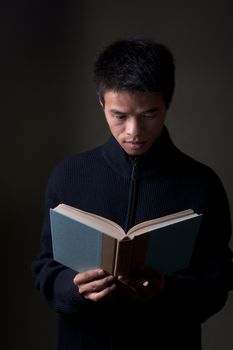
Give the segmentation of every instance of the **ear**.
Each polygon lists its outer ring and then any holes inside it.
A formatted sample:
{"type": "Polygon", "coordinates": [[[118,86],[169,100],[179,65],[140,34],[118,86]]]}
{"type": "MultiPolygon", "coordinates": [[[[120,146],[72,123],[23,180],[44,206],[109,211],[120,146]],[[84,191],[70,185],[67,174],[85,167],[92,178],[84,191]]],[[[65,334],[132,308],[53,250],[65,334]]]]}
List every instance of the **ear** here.
{"type": "Polygon", "coordinates": [[[104,109],[104,105],[102,100],[100,99],[99,98],[99,102],[102,108],[104,109]]]}

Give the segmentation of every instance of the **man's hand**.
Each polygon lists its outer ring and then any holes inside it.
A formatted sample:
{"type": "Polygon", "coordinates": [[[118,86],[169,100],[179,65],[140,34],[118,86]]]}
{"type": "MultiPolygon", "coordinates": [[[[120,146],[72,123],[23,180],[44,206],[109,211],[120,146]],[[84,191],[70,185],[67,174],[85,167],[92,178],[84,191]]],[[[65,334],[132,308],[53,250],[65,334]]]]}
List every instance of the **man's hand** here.
{"type": "Polygon", "coordinates": [[[108,274],[108,273],[101,269],[95,269],[82,272],[78,273],[74,278],[73,283],[78,287],[80,295],[81,293],[85,299],[91,300],[95,302],[99,301],[105,298],[111,294],[116,287],[116,283],[117,279],[113,276],[108,274]]]}
{"type": "Polygon", "coordinates": [[[97,302],[109,296],[114,292],[115,292],[119,295],[123,296],[142,302],[148,301],[154,298],[160,294],[164,287],[164,277],[158,277],[154,271],[144,266],[142,266],[135,274],[129,277],[121,275],[117,277],[110,275],[102,269],[94,269],[78,273],[74,278],[73,282],[79,288],[79,293],[83,295],[84,298],[97,302]]]}
{"type": "Polygon", "coordinates": [[[129,277],[121,275],[118,276],[118,280],[122,283],[122,293],[129,297],[133,299],[141,302],[145,302],[150,300],[160,295],[163,289],[165,284],[165,280],[163,276],[158,276],[154,271],[149,268],[145,266],[141,266],[139,270],[133,275],[129,277]]]}

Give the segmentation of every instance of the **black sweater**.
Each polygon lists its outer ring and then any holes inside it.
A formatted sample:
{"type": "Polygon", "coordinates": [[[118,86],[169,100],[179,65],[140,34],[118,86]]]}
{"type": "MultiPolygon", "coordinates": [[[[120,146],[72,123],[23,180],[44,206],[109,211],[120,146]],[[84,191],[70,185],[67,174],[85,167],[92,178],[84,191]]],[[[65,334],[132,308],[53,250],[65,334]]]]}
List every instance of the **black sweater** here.
{"type": "Polygon", "coordinates": [[[195,350],[201,349],[201,323],[220,310],[225,304],[229,290],[232,286],[232,253],[228,246],[231,233],[231,227],[228,201],[220,179],[210,168],[196,161],[179,151],[172,142],[165,127],[162,135],[149,152],[138,159],[134,186],[134,197],[130,199],[134,159],[125,153],[113,137],[104,145],[88,152],[70,157],[59,164],[52,173],[49,180],[47,190],[41,252],[32,264],[33,277],[37,288],[50,306],[59,314],[60,323],[59,327],[58,348],[63,350],[84,349],[169,349],[173,348],[195,350]],[[163,292],[158,298],[144,305],[122,298],[113,298],[97,303],[84,300],[72,282],[75,272],[53,261],[49,216],[49,208],[53,208],[61,202],[104,216],[116,222],[125,228],[140,222],[192,207],[197,213],[203,213],[203,220],[190,268],[175,275],[166,276],[166,286],[163,292]]]}

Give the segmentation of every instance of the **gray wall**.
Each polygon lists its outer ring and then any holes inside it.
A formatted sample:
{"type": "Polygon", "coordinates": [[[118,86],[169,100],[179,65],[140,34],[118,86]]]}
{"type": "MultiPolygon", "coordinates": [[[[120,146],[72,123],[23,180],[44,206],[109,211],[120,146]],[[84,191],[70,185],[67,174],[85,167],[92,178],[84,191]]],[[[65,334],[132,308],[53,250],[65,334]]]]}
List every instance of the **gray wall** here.
{"type": "MultiPolygon", "coordinates": [[[[65,156],[91,148],[105,141],[108,131],[95,95],[91,72],[94,58],[100,49],[114,40],[125,36],[138,35],[148,36],[168,45],[175,54],[177,67],[177,88],[167,121],[172,137],[178,146],[192,156],[212,166],[220,176],[228,194],[233,215],[233,169],[231,153],[233,149],[233,103],[232,92],[233,72],[232,68],[233,56],[232,37],[233,31],[232,10],[232,0],[172,1],[142,1],[112,0],[83,1],[62,1],[51,2],[43,1],[25,2],[9,2],[1,12],[3,28],[1,61],[2,77],[1,108],[2,156],[1,177],[2,247],[1,251],[2,265],[2,303],[6,313],[3,336],[5,343],[4,349],[41,349],[48,350],[55,349],[56,325],[56,316],[41,299],[34,288],[30,270],[31,259],[38,253],[46,182],[49,174],[54,165],[65,156]]],[[[233,295],[231,294],[225,308],[203,325],[203,350],[233,350],[233,295]]]]}

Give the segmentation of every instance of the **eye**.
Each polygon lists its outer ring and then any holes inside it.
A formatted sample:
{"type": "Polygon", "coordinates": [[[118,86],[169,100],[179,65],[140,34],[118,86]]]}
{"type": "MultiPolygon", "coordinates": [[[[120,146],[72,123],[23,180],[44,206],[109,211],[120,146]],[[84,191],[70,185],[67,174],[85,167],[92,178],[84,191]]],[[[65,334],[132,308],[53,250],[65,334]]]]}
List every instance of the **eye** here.
{"type": "Polygon", "coordinates": [[[157,113],[151,113],[149,114],[143,114],[142,117],[148,119],[154,119],[157,115],[157,113]]]}
{"type": "Polygon", "coordinates": [[[159,109],[157,108],[153,108],[153,109],[146,111],[142,112],[141,115],[142,118],[151,119],[153,119],[157,117],[159,113],[159,109]]]}
{"type": "Polygon", "coordinates": [[[126,115],[122,114],[113,114],[113,117],[116,119],[121,121],[125,119],[126,117],[126,115]]]}

